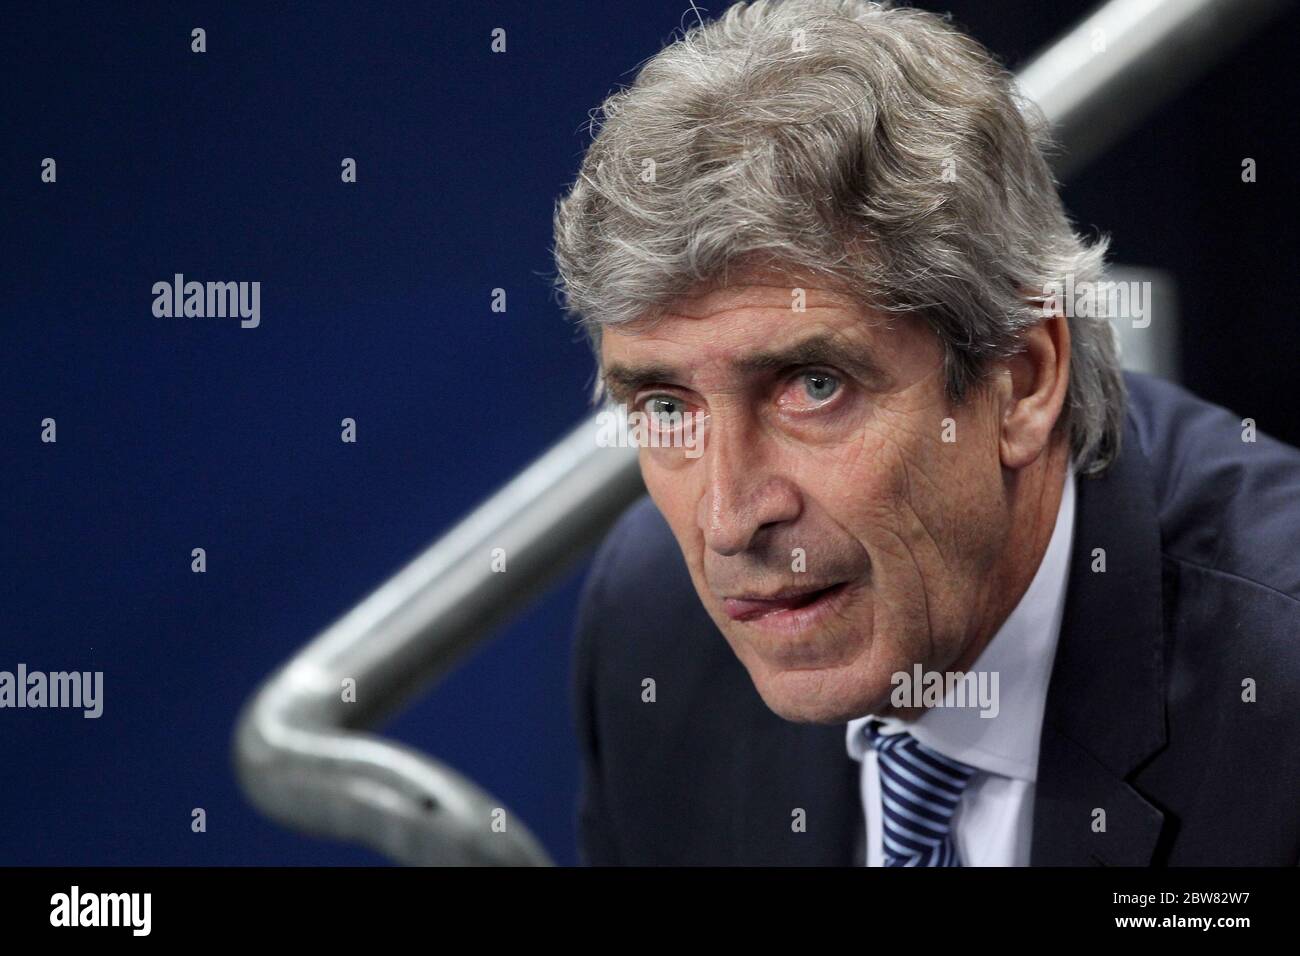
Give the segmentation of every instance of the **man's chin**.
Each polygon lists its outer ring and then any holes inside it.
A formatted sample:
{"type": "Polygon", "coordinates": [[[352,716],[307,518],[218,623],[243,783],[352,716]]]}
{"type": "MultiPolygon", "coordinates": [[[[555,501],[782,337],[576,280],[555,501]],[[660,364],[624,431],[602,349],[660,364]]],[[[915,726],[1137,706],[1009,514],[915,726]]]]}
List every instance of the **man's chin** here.
{"type": "Polygon", "coordinates": [[[781,718],[794,723],[839,724],[875,711],[888,703],[888,685],[878,692],[864,691],[861,676],[856,677],[846,668],[773,669],[757,675],[752,668],[749,673],[758,693],[768,707],[781,718]]]}

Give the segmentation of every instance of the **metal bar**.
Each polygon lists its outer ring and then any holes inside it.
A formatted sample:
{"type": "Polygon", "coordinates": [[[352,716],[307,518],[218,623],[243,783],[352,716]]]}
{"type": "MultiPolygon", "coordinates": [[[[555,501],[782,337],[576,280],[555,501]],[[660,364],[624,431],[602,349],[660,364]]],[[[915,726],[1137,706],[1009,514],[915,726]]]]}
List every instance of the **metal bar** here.
{"type": "Polygon", "coordinates": [[[1086,165],[1250,35],[1289,6],[1292,0],[1113,0],[1102,5],[1026,65],[1016,77],[1022,93],[1038,104],[1055,127],[1058,141],[1064,148],[1053,163],[1056,174],[1065,179],[1086,165]]]}
{"type": "MultiPolygon", "coordinates": [[[[439,761],[364,731],[447,671],[460,656],[547,585],[604,534],[622,510],[643,491],[635,448],[597,448],[595,416],[591,417],[269,677],[244,708],[234,731],[234,760],[245,795],[264,813],[289,827],[367,845],[399,862],[415,864],[547,864],[548,856],[520,819],[507,811],[504,833],[489,826],[499,802],[439,761]],[[494,574],[490,564],[493,548],[504,549],[508,571],[494,574]],[[346,702],[342,684],[355,681],[356,702],[346,702]]],[[[1282,4],[1276,0],[1112,0],[1034,60],[1019,77],[1022,91],[1040,103],[1066,149],[1063,169],[1073,172],[1282,4]],[[1105,52],[1093,52],[1097,29],[1105,42],[1105,52]]]]}
{"type": "Polygon", "coordinates": [[[267,815],[294,828],[365,844],[402,863],[439,865],[546,864],[549,858],[519,817],[506,810],[504,832],[492,831],[493,811],[503,805],[446,766],[401,745],[363,732],[449,669],[458,658],[596,543],[624,507],[643,491],[635,448],[597,448],[594,418],[582,424],[382,586],[305,647],[263,685],[241,715],[236,728],[235,761],[239,781],[250,800],[267,815]],[[491,571],[495,548],[505,557],[505,572],[491,571]],[[345,700],[343,681],[354,680],[355,702],[345,700]]]}

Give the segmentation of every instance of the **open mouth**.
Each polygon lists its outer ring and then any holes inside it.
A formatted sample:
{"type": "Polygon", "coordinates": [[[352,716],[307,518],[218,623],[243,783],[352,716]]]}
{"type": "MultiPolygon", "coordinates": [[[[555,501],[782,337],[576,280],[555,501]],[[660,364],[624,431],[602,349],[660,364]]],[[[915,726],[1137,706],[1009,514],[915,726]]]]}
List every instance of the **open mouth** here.
{"type": "Polygon", "coordinates": [[[831,599],[843,590],[848,582],[841,582],[827,587],[794,595],[784,598],[767,600],[730,598],[723,600],[725,611],[732,620],[741,621],[752,621],[780,613],[807,608],[811,605],[831,599]]]}

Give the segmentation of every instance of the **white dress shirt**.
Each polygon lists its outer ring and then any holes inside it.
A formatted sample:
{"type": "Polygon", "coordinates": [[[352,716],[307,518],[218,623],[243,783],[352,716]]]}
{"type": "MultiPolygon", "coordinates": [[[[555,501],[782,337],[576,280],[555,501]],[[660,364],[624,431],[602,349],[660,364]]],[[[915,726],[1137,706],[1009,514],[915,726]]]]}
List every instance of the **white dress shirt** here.
{"type": "MultiPolygon", "coordinates": [[[[882,716],[883,733],[908,731],[920,742],[953,759],[977,768],[952,818],[952,835],[964,866],[1027,866],[1030,859],[1034,788],[1043,715],[1065,599],[1074,526],[1075,480],[1073,464],[1068,469],[1054,530],[1043,558],[1025,594],[967,672],[998,672],[998,711],[996,717],[982,717],[978,707],[930,707],[912,721],[882,716]]],[[[867,866],[883,865],[880,782],[875,753],[864,727],[874,714],[848,721],[846,739],[849,756],[862,762],[861,791],[866,821],[867,866]]]]}

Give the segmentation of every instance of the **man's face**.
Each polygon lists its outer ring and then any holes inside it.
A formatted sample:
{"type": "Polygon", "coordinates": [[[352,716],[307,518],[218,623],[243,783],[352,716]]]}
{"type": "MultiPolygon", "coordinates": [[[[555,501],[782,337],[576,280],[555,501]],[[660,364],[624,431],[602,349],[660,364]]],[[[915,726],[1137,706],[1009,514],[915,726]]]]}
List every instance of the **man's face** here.
{"type": "Polygon", "coordinates": [[[602,367],[614,398],[648,414],[697,413],[705,416],[703,451],[690,456],[682,447],[641,447],[640,463],[649,494],[673,530],[700,598],[772,711],[790,721],[836,723],[886,708],[893,674],[920,662],[926,670],[958,669],[975,633],[997,623],[990,599],[1009,518],[998,447],[999,419],[995,400],[979,388],[959,407],[946,400],[941,344],[918,319],[881,319],[836,292],[805,287],[805,310],[795,312],[793,286],[764,278],[679,300],[651,328],[609,327],[602,331],[602,367]]]}

